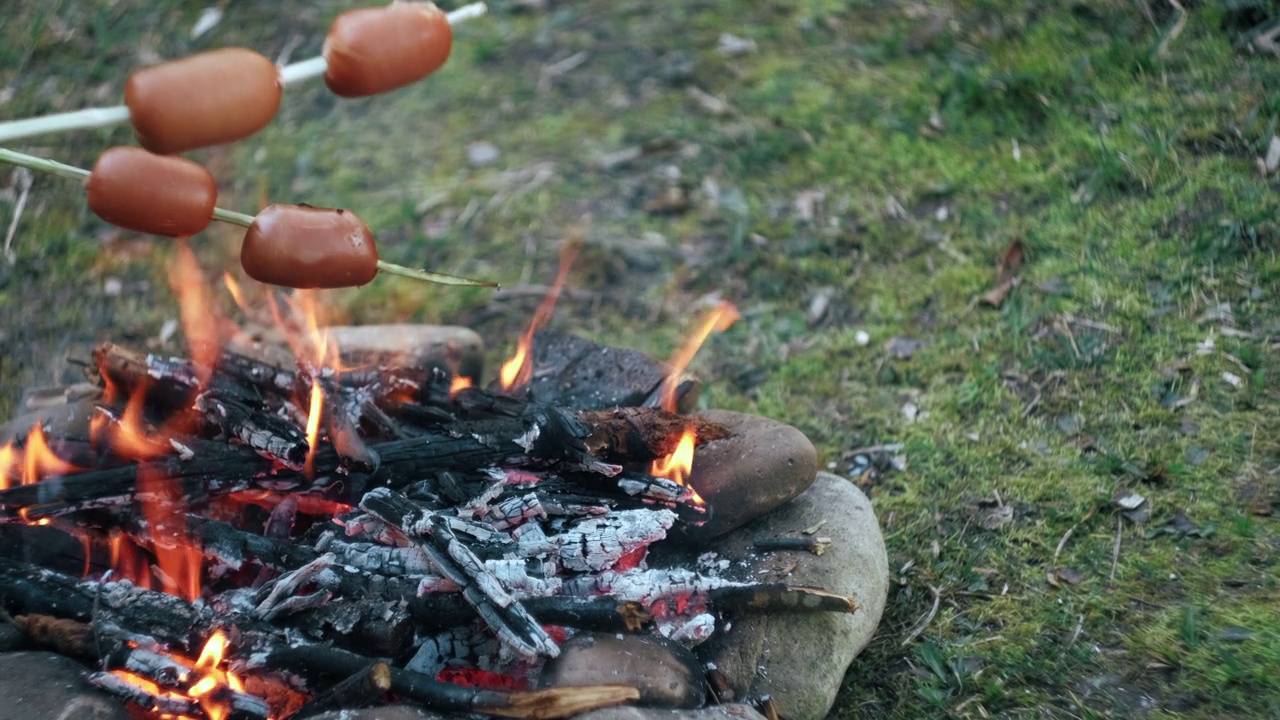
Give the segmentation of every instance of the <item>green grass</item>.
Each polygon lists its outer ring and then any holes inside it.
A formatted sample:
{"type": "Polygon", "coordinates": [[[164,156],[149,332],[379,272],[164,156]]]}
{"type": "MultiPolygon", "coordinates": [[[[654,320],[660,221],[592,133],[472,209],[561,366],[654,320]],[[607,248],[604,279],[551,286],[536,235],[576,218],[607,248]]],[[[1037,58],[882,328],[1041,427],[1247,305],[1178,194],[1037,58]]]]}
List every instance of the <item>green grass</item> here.
{"type": "MultiPolygon", "coordinates": [[[[460,31],[447,69],[420,85],[369,101],[335,101],[318,85],[288,90],[282,115],[260,137],[195,155],[218,169],[224,206],[251,210],[262,198],[351,206],[378,231],[384,258],[519,284],[551,281],[557,239],[586,213],[593,217],[587,247],[571,281],[581,298],[561,302],[554,326],[663,357],[679,343],[697,303],[715,292],[740,304],[745,319],[710,342],[698,359],[707,404],[774,415],[806,431],[831,469],[846,472],[852,448],[902,441],[908,469],[864,480],[887,535],[893,583],[880,634],[849,672],[833,717],[1273,717],[1280,714],[1280,597],[1278,558],[1280,276],[1277,182],[1256,168],[1280,122],[1280,64],[1243,48],[1241,36],[1280,9],[1261,0],[1183,0],[1189,14],[1180,34],[1169,2],[960,2],[931,7],[915,3],[796,1],[654,3],[586,0],[527,15],[504,8],[460,31]],[[1018,285],[998,309],[974,302],[993,285],[997,260],[1015,238],[1028,247],[1018,285]],[[603,154],[657,140],[672,146],[614,170],[600,169],[603,154]],[[643,208],[673,183],[691,200],[687,212],[659,216],[643,208]],[[1111,497],[1124,489],[1148,498],[1150,520],[1123,520],[1111,497]],[[756,40],[758,52],[727,59],[715,49],[722,31],[756,40]],[[485,139],[502,151],[495,165],[470,168],[465,146],[485,139]],[[721,97],[733,112],[712,117],[688,98],[689,85],[721,97]],[[590,55],[579,69],[550,79],[540,69],[579,51],[590,55]],[[910,359],[890,356],[882,347],[894,335],[925,341],[910,359]],[[901,643],[933,603],[932,586],[942,597],[937,614],[914,642],[901,643]],[[795,211],[803,191],[825,194],[813,218],[795,211]],[[814,323],[806,314],[815,293],[831,296],[825,316],[814,323]]],[[[165,242],[115,242],[66,181],[40,178],[18,231],[15,267],[0,265],[0,410],[10,410],[22,387],[71,379],[76,369],[62,360],[101,338],[144,344],[175,311],[164,280],[165,242]],[[108,276],[125,281],[119,297],[101,293],[108,276]]],[[[0,20],[0,85],[14,92],[0,110],[6,118],[112,101],[140,52],[170,57],[217,45],[244,44],[273,55],[296,34],[295,59],[314,53],[339,2],[233,2],[217,30],[193,43],[185,36],[199,9],[184,3],[19,3],[0,20]]],[[[384,280],[331,299],[353,321],[415,320],[476,326],[501,357],[538,299],[493,301],[493,295],[384,280]]],[[[34,141],[28,148],[85,165],[105,144],[129,141],[124,129],[34,141]]],[[[210,270],[234,269],[234,236],[200,243],[210,270]]]]}

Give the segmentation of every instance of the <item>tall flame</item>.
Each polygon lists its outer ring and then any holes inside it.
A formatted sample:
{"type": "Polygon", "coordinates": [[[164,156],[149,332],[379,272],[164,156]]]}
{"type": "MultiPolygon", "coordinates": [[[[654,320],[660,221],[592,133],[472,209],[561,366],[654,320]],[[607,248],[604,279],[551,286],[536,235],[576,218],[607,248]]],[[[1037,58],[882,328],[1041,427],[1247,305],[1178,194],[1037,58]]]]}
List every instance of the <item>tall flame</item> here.
{"type": "Polygon", "coordinates": [[[242,288],[230,272],[224,272],[223,277],[224,284],[236,305],[245,315],[250,315],[251,311],[246,302],[242,288]]]}
{"type": "Polygon", "coordinates": [[[306,437],[308,444],[308,451],[305,462],[305,473],[307,477],[314,477],[314,459],[319,443],[320,426],[323,413],[324,394],[319,382],[313,382],[311,387],[310,400],[306,428],[306,437]]]}
{"type": "Polygon", "coordinates": [[[676,412],[676,391],[679,384],[680,377],[700,348],[712,332],[723,332],[741,317],[740,312],[731,302],[722,301],[706,315],[694,333],[688,337],[683,346],[674,353],[669,361],[670,371],[663,383],[661,398],[661,408],[671,412],[676,412]]]}
{"type": "Polygon", "coordinates": [[[562,292],[570,270],[584,242],[582,229],[576,229],[572,235],[563,243],[559,256],[559,269],[554,283],[539,305],[528,328],[519,338],[516,351],[512,357],[503,364],[500,373],[500,384],[504,391],[518,390],[528,384],[532,374],[532,365],[531,352],[534,333],[549,321],[562,292]]]}
{"type": "Polygon", "coordinates": [[[180,596],[194,602],[200,596],[203,555],[199,546],[188,535],[185,503],[177,483],[149,466],[140,464],[137,471],[140,504],[154,542],[154,550],[161,577],[162,589],[169,594],[180,596]]]}
{"type": "Polygon", "coordinates": [[[181,318],[190,357],[196,367],[197,377],[202,387],[207,385],[221,351],[219,334],[220,320],[203,275],[194,254],[184,240],[178,240],[170,273],[170,286],[178,298],[181,318]]]}

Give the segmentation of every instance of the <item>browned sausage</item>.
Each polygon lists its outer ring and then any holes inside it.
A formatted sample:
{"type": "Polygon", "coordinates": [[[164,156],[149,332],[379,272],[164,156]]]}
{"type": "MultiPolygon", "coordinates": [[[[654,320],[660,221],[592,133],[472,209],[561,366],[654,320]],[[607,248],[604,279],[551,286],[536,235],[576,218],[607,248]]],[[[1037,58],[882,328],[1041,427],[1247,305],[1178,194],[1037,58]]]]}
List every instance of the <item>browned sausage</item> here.
{"type": "Polygon", "coordinates": [[[201,232],[209,225],[217,196],[216,184],[210,173],[202,166],[185,158],[155,155],[140,148],[122,146],[111,148],[100,154],[87,181],[88,205],[98,216],[115,225],[140,232],[173,237],[186,237],[201,232]]]}
{"type": "Polygon", "coordinates": [[[224,48],[141,69],[131,75],[125,87],[125,100],[139,143],[152,152],[170,154],[246,138],[266,126],[275,115],[281,101],[282,87],[276,67],[265,56],[244,48],[224,48]]]}
{"type": "Polygon", "coordinates": [[[430,2],[404,2],[396,0],[386,7],[356,9],[341,14],[331,24],[324,44],[323,55],[328,64],[324,80],[332,92],[343,97],[364,97],[389,91],[412,83],[429,75],[445,63],[451,50],[452,32],[446,14],[430,2]]]}
{"type": "Polygon", "coordinates": [[[378,257],[374,237],[363,221],[354,213],[344,210],[278,204],[269,206],[258,214],[245,236],[241,252],[242,266],[249,276],[262,282],[294,288],[339,288],[366,284],[376,276],[378,257]]]}

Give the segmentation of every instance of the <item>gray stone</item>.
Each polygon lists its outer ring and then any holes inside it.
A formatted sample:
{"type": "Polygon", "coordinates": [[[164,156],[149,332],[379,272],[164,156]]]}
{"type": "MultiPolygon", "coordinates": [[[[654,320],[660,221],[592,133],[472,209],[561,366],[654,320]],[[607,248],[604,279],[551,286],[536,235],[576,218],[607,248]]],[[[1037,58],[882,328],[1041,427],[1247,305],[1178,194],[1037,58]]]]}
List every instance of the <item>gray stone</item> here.
{"type": "Polygon", "coordinates": [[[575,716],[575,720],[764,720],[764,716],[747,704],[725,704],[698,709],[663,709],[622,706],[601,709],[575,716]]]}
{"type": "Polygon", "coordinates": [[[696,650],[702,660],[716,664],[738,697],[772,695],[780,715],[791,720],[819,720],[830,710],[848,667],[873,636],[884,609],[888,586],[888,561],[879,525],[869,500],[856,486],[842,477],[820,472],[812,487],[786,505],[740,529],[711,543],[708,548],[744,567],[744,579],[821,588],[854,598],[857,609],[853,614],[768,614],[737,617],[727,632],[719,633],[696,650]],[[832,540],[822,556],[803,551],[756,551],[752,546],[756,538],[795,534],[825,520],[818,534],[832,540]]]}
{"type": "Polygon", "coordinates": [[[539,681],[540,687],[556,687],[622,684],[637,688],[640,692],[639,705],[670,708],[697,708],[704,703],[706,691],[702,668],[692,652],[677,643],[662,637],[600,633],[581,633],[561,645],[561,654],[546,663],[539,681]]]}
{"type": "Polygon", "coordinates": [[[0,426],[0,445],[25,436],[38,422],[46,429],[46,437],[89,437],[89,424],[100,396],[95,395],[66,401],[62,403],[51,403],[38,407],[25,410],[14,418],[0,426]]]}
{"type": "Polygon", "coordinates": [[[45,652],[16,652],[0,654],[0,720],[129,720],[130,715],[120,701],[88,684],[84,679],[86,667],[62,656],[45,652]]]}
{"type": "Polygon", "coordinates": [[[393,358],[400,363],[412,366],[423,366],[434,362],[455,370],[460,374],[477,380],[483,369],[484,344],[479,335],[470,329],[461,327],[412,324],[390,324],[359,326],[333,326],[324,329],[338,345],[344,357],[361,355],[372,356],[376,359],[393,358]]]}
{"type": "Polygon", "coordinates": [[[701,414],[707,419],[729,426],[731,433],[728,437],[707,442],[698,447],[689,481],[711,509],[709,520],[701,526],[688,529],[685,534],[692,540],[701,542],[734,529],[796,497],[812,484],[817,471],[817,452],[806,436],[797,429],[772,419],[724,410],[712,410],[701,414]]]}

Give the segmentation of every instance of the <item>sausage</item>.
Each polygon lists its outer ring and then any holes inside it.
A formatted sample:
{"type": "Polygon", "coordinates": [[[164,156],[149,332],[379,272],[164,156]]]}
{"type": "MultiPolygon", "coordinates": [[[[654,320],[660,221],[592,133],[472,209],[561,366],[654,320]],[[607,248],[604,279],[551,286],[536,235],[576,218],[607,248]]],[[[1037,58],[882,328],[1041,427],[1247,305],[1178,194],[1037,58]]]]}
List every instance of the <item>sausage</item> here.
{"type": "Polygon", "coordinates": [[[302,289],[351,287],[369,283],[378,273],[378,258],[375,240],[368,227],[356,214],[346,210],[274,203],[258,214],[245,236],[241,251],[242,266],[249,276],[261,282],[302,289]]]}
{"type": "Polygon", "coordinates": [[[141,148],[121,146],[111,148],[99,154],[86,185],[88,205],[99,217],[115,225],[140,232],[173,237],[187,237],[203,231],[210,223],[217,196],[216,184],[211,174],[202,166],[185,158],[155,155],[141,148]]]}
{"type": "Polygon", "coordinates": [[[276,67],[263,55],[244,48],[224,48],[136,70],[130,77],[125,88],[125,99],[139,144],[158,154],[169,154],[244,139],[265,127],[276,114],[281,101],[282,87],[276,67]]]}
{"type": "Polygon", "coordinates": [[[389,6],[351,10],[339,15],[330,26],[323,48],[323,56],[327,63],[325,83],[334,94],[349,98],[371,96],[407,85],[426,77],[444,64],[451,50],[452,30],[445,13],[430,2],[405,2],[395,0],[389,6]]]}

